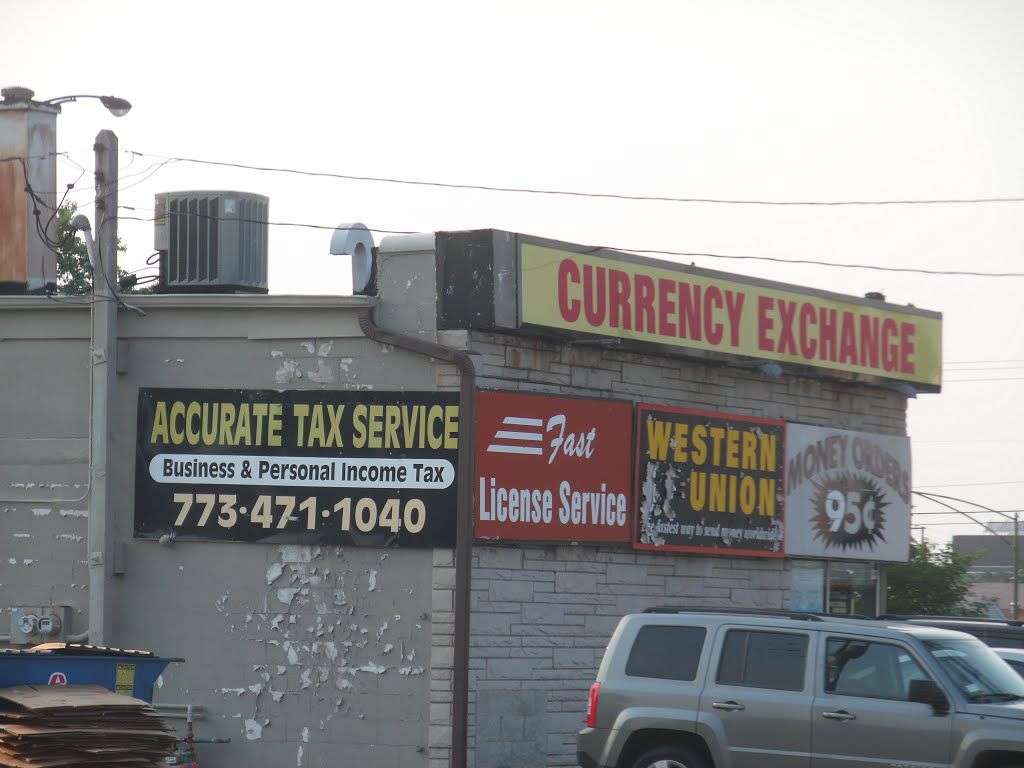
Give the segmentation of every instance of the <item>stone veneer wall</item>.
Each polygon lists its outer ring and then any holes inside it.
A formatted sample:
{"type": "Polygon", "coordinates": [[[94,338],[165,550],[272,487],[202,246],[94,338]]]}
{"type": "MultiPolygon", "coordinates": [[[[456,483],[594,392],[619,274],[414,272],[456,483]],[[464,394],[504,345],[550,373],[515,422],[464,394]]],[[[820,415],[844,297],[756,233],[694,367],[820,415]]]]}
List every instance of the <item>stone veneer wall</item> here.
{"type": "MultiPolygon", "coordinates": [[[[609,636],[621,614],[659,604],[783,608],[788,602],[789,560],[636,552],[627,547],[510,545],[475,545],[472,578],[469,719],[469,765],[478,768],[528,768],[575,765],[575,733],[583,724],[587,694],[609,636]]],[[[608,343],[564,345],[511,335],[447,330],[439,334],[440,342],[469,351],[476,364],[479,388],[647,402],[886,434],[905,434],[905,401],[897,392],[836,381],[788,375],[772,380],[757,370],[618,350],[608,343]]],[[[450,758],[454,563],[450,552],[436,552],[433,585],[433,641],[430,737],[431,768],[446,768],[450,758]]],[[[438,370],[438,388],[453,388],[459,383],[456,370],[442,366],[438,370]]]]}

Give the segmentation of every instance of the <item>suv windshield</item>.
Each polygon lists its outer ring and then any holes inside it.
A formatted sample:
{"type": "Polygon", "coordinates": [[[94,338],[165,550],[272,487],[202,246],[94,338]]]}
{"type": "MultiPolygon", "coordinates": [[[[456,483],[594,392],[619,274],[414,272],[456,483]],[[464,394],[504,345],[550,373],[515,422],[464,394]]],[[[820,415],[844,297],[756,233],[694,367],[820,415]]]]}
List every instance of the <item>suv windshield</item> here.
{"type": "Polygon", "coordinates": [[[975,639],[951,640],[923,640],[924,646],[962,692],[973,702],[1000,702],[1013,701],[1024,698],[1024,680],[1018,675],[984,643],[975,639]]]}

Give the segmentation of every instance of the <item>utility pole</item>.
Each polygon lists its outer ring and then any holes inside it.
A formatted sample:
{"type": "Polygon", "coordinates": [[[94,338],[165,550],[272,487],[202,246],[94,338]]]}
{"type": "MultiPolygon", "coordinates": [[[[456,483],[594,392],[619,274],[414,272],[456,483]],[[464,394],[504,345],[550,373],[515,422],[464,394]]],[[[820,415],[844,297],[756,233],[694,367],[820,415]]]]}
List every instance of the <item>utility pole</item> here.
{"type": "Polygon", "coordinates": [[[1013,616],[1014,620],[1019,619],[1019,519],[1019,515],[1015,512],[1013,515],[1013,573],[1013,616]]]}
{"type": "Polygon", "coordinates": [[[95,210],[97,241],[95,262],[93,266],[92,321],[90,360],[92,375],[90,414],[90,485],[87,558],[90,577],[89,604],[89,643],[95,645],[109,644],[112,626],[112,614],[108,587],[113,575],[114,514],[111,508],[111,491],[108,481],[108,459],[113,423],[111,408],[116,382],[117,329],[117,227],[118,205],[118,139],[112,131],[104,130],[97,135],[95,145],[95,210]]]}

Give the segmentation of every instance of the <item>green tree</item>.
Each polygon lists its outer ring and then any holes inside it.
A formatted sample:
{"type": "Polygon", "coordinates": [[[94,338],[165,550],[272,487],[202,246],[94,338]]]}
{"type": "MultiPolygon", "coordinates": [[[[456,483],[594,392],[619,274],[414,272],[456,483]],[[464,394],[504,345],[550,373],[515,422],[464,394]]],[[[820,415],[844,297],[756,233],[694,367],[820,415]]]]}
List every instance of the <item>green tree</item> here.
{"type": "Polygon", "coordinates": [[[986,612],[987,601],[972,599],[969,593],[970,581],[967,570],[977,556],[955,552],[950,543],[941,548],[925,542],[919,543],[911,542],[909,562],[889,566],[887,577],[887,609],[888,613],[963,616],[983,616],[986,612]]]}
{"type": "MultiPolygon", "coordinates": [[[[56,220],[57,266],[57,293],[63,295],[79,295],[90,294],[92,287],[92,270],[85,242],[70,225],[77,212],[77,203],[67,201],[58,208],[56,220]]],[[[153,287],[120,289],[118,293],[153,293],[153,287]]],[[[117,250],[122,253],[128,250],[119,237],[117,250]]],[[[119,279],[130,274],[119,267],[117,271],[119,279]]]]}

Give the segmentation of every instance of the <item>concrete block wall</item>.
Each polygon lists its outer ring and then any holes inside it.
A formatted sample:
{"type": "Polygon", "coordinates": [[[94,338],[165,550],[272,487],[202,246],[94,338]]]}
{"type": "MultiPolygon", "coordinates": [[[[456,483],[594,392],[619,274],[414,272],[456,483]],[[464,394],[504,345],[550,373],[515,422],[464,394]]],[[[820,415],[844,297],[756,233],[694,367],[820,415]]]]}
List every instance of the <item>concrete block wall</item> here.
{"type": "Polygon", "coordinates": [[[575,734],[583,726],[588,692],[609,637],[621,615],[658,605],[778,608],[785,607],[789,575],[785,561],[690,556],[636,552],[624,547],[544,546],[477,546],[474,551],[471,607],[469,763],[477,768],[508,768],[576,765],[575,734]]]}
{"type": "Polygon", "coordinates": [[[454,663],[454,604],[455,564],[454,549],[435,549],[433,555],[431,621],[430,691],[428,737],[428,755],[430,768],[446,768],[450,767],[453,740],[452,713],[453,692],[452,679],[454,663]]]}
{"type": "MultiPolygon", "coordinates": [[[[587,696],[608,638],[622,614],[659,604],[726,607],[786,608],[791,571],[787,560],[634,551],[627,546],[542,546],[524,544],[474,546],[471,609],[469,731],[469,764],[475,768],[527,768],[576,765],[574,736],[584,722],[587,696]]],[[[622,351],[606,344],[565,345],[512,335],[446,332],[442,342],[468,349],[478,367],[477,387],[655,403],[887,434],[905,434],[905,400],[895,392],[822,379],[786,376],[773,381],[756,370],[622,351]]]]}
{"type": "MultiPolygon", "coordinates": [[[[525,337],[474,332],[466,345],[477,362],[478,387],[519,391],[620,399],[702,409],[885,434],[906,434],[905,397],[892,390],[833,380],[785,375],[776,381],[761,373],[753,363],[748,367],[728,366],[666,356],[627,352],[608,344],[590,343],[561,344],[525,337]]],[[[448,332],[443,335],[454,343],[461,332],[448,332]]]]}

